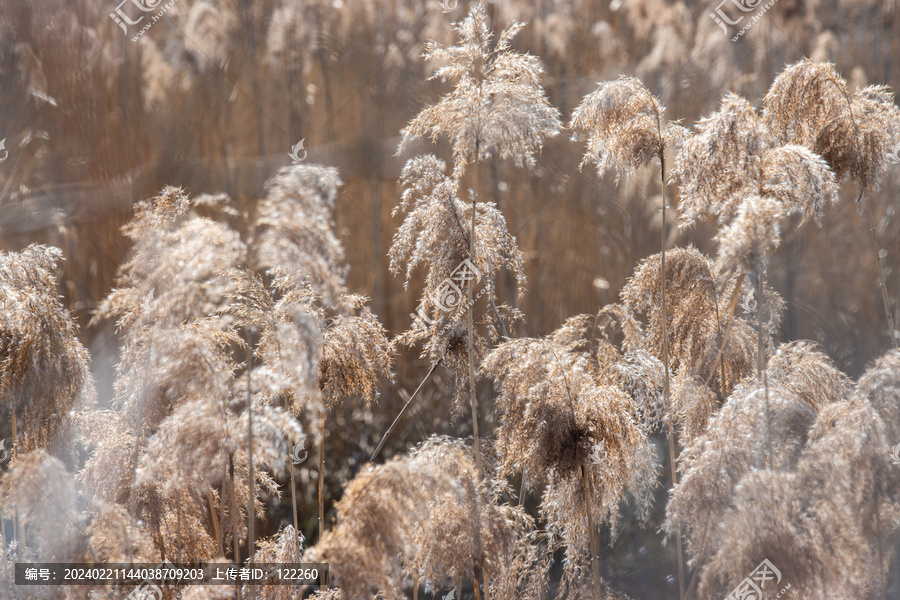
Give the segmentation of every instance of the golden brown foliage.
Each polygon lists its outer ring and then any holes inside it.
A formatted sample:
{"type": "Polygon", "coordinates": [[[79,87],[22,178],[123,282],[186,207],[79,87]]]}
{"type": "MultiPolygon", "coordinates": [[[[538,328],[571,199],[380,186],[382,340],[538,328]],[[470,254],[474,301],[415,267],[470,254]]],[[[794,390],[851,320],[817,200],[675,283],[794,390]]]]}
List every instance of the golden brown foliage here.
{"type": "MultiPolygon", "coordinates": [[[[251,563],[291,563],[295,564],[302,562],[304,536],[295,530],[292,525],[287,525],[280,532],[268,539],[259,541],[255,556],[251,563]]],[[[242,591],[243,597],[255,600],[295,600],[297,592],[294,586],[284,585],[251,586],[244,584],[242,591]]]]}
{"type": "Polygon", "coordinates": [[[441,359],[453,375],[456,389],[454,408],[460,410],[469,378],[469,364],[466,344],[468,303],[464,301],[466,286],[482,285],[478,294],[485,297],[481,304],[486,307],[479,320],[486,335],[475,335],[476,365],[486,344],[500,337],[499,330],[505,326],[497,321],[505,314],[510,325],[519,318],[518,311],[500,306],[496,313],[488,310],[495,302],[497,280],[502,267],[516,277],[518,293],[524,290],[523,259],[515,238],[508,231],[505,218],[493,203],[481,202],[474,207],[476,236],[474,258],[469,255],[470,228],[473,207],[456,196],[456,184],[444,174],[445,164],[432,155],[409,159],[399,180],[404,191],[395,212],[408,212],[405,220],[395,235],[389,253],[392,271],[396,274],[405,269],[407,286],[413,270],[420,265],[426,268],[425,281],[419,310],[410,329],[400,336],[399,341],[409,346],[424,341],[423,351],[433,362],[441,359]],[[469,279],[461,279],[463,270],[469,279]]]}
{"type": "Polygon", "coordinates": [[[851,94],[846,83],[838,74],[833,63],[816,64],[806,58],[786,68],[775,80],[764,100],[764,118],[773,138],[781,144],[797,144],[808,148],[825,159],[839,181],[849,177],[859,184],[861,195],[876,190],[885,165],[885,153],[890,151],[900,135],[900,110],[893,104],[893,94],[883,86],[870,86],[851,94]]]}
{"type": "Polygon", "coordinates": [[[769,385],[768,399],[761,385],[755,380],[748,380],[733,391],[725,404],[711,419],[704,433],[691,441],[681,455],[682,479],[672,492],[666,516],[666,527],[670,532],[679,529],[686,535],[689,549],[698,565],[703,563],[707,556],[722,545],[722,517],[732,504],[734,492],[742,478],[749,472],[766,467],[777,469],[794,467],[807,438],[816,415],[796,394],[774,384],[769,385]]]}
{"type": "Polygon", "coordinates": [[[410,577],[414,584],[425,583],[438,588],[448,584],[458,586],[464,579],[471,580],[477,567],[491,577],[494,595],[499,598],[515,598],[516,584],[538,558],[535,545],[525,543],[532,529],[531,521],[521,509],[497,504],[497,497],[505,485],[490,477],[490,456],[483,456],[488,475],[479,477],[470,447],[464,441],[434,436],[405,456],[395,458],[383,465],[368,468],[351,481],[338,505],[338,524],[304,554],[304,561],[328,562],[337,585],[348,597],[370,599],[379,593],[386,598],[403,597],[404,577],[410,577]]]}
{"type": "Polygon", "coordinates": [[[894,521],[900,512],[896,500],[900,477],[889,461],[891,423],[880,414],[879,393],[897,386],[897,351],[890,352],[862,378],[848,401],[846,380],[828,373],[827,359],[803,342],[785,349],[785,356],[776,360],[793,363],[795,375],[784,380],[796,382],[805,392],[826,399],[809,433],[809,440],[795,464],[786,463],[742,477],[720,527],[722,538],[714,555],[703,570],[700,588],[701,598],[719,597],[735,586],[762,558],[768,558],[786,574],[790,573],[791,592],[806,600],[828,595],[850,598],[875,597],[883,595],[886,585],[884,576],[892,554],[891,547],[900,537],[894,521]],[[820,379],[815,376],[818,370],[825,371],[820,379]]]}
{"type": "Polygon", "coordinates": [[[68,443],[58,438],[59,432],[69,426],[69,411],[83,408],[93,403],[95,394],[93,377],[90,372],[90,355],[78,338],[78,328],[60,300],[55,273],[62,254],[57,248],[33,245],[18,253],[0,253],[0,404],[8,415],[14,410],[19,421],[19,437],[15,441],[23,453],[50,445],[68,448],[68,443]]]}
{"type": "MultiPolygon", "coordinates": [[[[723,398],[742,379],[751,372],[755,353],[754,332],[746,321],[739,317],[734,317],[725,349],[718,363],[716,359],[724,338],[730,299],[726,293],[719,296],[716,273],[709,260],[694,248],[674,248],[667,252],[666,285],[668,316],[668,338],[670,365],[683,386],[689,381],[716,382],[723,398]]],[[[654,255],[641,262],[621,292],[624,307],[630,313],[646,316],[649,320],[646,335],[647,350],[661,360],[663,339],[661,308],[660,255],[654,255]]],[[[693,420],[680,405],[676,404],[674,410],[693,420]]],[[[694,401],[682,394],[672,397],[677,401],[694,401]]],[[[702,408],[705,402],[694,406],[702,408]]]]}

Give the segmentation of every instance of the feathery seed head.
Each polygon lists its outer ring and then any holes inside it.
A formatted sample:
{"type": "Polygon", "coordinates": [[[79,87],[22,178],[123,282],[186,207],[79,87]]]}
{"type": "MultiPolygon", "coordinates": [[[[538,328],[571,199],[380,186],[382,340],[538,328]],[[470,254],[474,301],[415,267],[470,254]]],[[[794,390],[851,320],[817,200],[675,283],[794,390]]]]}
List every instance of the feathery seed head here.
{"type": "Polygon", "coordinates": [[[473,4],[467,17],[456,27],[459,43],[454,46],[445,46],[431,42],[426,46],[425,59],[443,64],[431,78],[456,80],[456,87],[437,103],[422,110],[403,130],[399,152],[403,151],[413,139],[428,137],[434,141],[439,135],[446,135],[451,142],[454,158],[453,179],[460,181],[468,163],[489,157],[491,151],[496,151],[500,157],[512,159],[519,166],[534,164],[534,155],[542,147],[544,138],[556,135],[560,129],[559,111],[549,105],[541,84],[542,69],[537,57],[512,51],[511,42],[524,24],[513,23],[502,32],[493,48],[484,1],[473,4]]]}
{"type": "Polygon", "coordinates": [[[622,76],[618,80],[599,83],[598,89],[586,96],[573,113],[569,128],[586,137],[587,146],[581,166],[593,162],[596,166],[600,176],[609,167],[617,169],[617,181],[620,174],[628,174],[658,158],[669,144],[679,140],[684,131],[674,123],[664,127],[662,121],[665,109],[640,81],[632,77],[622,76]]]}

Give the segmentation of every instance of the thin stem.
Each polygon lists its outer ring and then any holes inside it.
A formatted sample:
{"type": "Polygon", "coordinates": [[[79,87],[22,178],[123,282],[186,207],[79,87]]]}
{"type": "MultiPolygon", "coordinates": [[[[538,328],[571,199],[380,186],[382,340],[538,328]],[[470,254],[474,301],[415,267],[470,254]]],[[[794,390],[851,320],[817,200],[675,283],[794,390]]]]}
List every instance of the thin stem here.
{"type": "MultiPolygon", "coordinates": [[[[731,297],[728,320],[722,342],[716,358],[714,362],[719,362],[722,356],[728,341],[738,298],[741,290],[742,284],[746,276],[746,273],[741,273],[737,280],[736,285],[731,297]]],[[[705,383],[708,387],[714,373],[713,371],[707,379],[705,383]]],[[[724,383],[724,360],[722,360],[722,378],[724,383]]]]}
{"type": "Polygon", "coordinates": [[[211,521],[214,535],[216,539],[218,551],[217,557],[224,557],[224,552],[223,548],[221,531],[219,525],[218,517],[213,500],[212,492],[210,490],[207,494],[207,499],[209,507],[211,521]]]}
{"type": "Polygon", "coordinates": [[[251,380],[251,370],[252,348],[248,339],[247,352],[247,382],[246,386],[248,418],[249,478],[249,496],[247,509],[248,517],[248,549],[250,561],[254,559],[255,553],[255,481],[253,431],[252,395],[251,380]]]}
{"type": "Polygon", "coordinates": [[[771,419],[769,399],[768,379],[766,369],[766,358],[765,353],[763,316],[765,312],[765,299],[763,295],[763,273],[764,269],[760,267],[757,279],[757,294],[758,298],[757,307],[758,335],[758,381],[763,384],[764,388],[766,411],[766,464],[768,465],[769,461],[771,442],[771,419]]]}
{"type": "MultiPolygon", "coordinates": [[[[469,375],[470,404],[472,415],[473,428],[474,450],[477,471],[479,475],[482,473],[477,411],[477,402],[475,385],[474,342],[473,295],[473,287],[470,282],[467,288],[468,299],[467,316],[467,344],[469,375]]],[[[477,259],[475,255],[475,238],[476,232],[475,228],[477,207],[477,181],[478,169],[479,141],[475,140],[475,148],[472,205],[471,227],[469,239],[469,259],[472,263],[477,265],[477,259]]]]}
{"type": "Polygon", "coordinates": [[[383,447],[388,438],[394,430],[400,419],[424,385],[433,373],[437,367],[443,360],[444,354],[433,364],[431,368],[412,395],[401,410],[386,433],[384,435],[369,460],[369,462],[373,462],[383,447]]]}
{"type": "Polygon", "coordinates": [[[237,564],[241,563],[240,556],[239,536],[238,525],[238,506],[236,498],[234,467],[234,458],[231,454],[229,457],[229,467],[231,483],[232,528],[233,532],[233,562],[237,564]]]}
{"type": "Polygon", "coordinates": [[[17,425],[16,412],[14,407],[11,411],[12,442],[11,454],[16,457],[17,451],[17,425]]]}
{"type": "Polygon", "coordinates": [[[318,498],[318,521],[319,539],[320,542],[324,533],[325,520],[324,505],[324,479],[325,475],[324,456],[324,445],[326,422],[326,418],[325,411],[328,409],[323,405],[320,423],[319,465],[318,498]]]}
{"type": "Polygon", "coordinates": [[[875,221],[870,199],[868,194],[866,194],[866,201],[868,218],[871,236],[875,253],[879,277],[879,282],[881,290],[883,303],[888,325],[892,348],[897,349],[897,338],[894,326],[894,321],[888,298],[886,287],[886,281],[879,248],[877,237],[875,221]]]}
{"type": "Polygon", "coordinates": [[[509,339],[509,335],[504,323],[500,315],[494,299],[492,294],[490,298],[490,303],[492,307],[494,313],[500,326],[502,335],[504,339],[509,339]]]}
{"type": "Polygon", "coordinates": [[[599,545],[597,540],[593,522],[592,509],[592,501],[591,478],[587,465],[582,465],[583,482],[590,543],[593,589],[594,600],[600,600],[601,596],[600,579],[599,552],[599,545]]]}
{"type": "MultiPolygon", "coordinates": [[[[298,517],[296,497],[296,489],[294,467],[292,458],[289,454],[287,461],[288,461],[288,467],[290,471],[291,493],[292,508],[294,531],[298,532],[298,517]]],[[[286,396],[285,399],[285,409],[288,410],[288,401],[286,396]]]]}
{"type": "Polygon", "coordinates": [[[176,497],[177,534],[177,563],[182,563],[182,549],[183,545],[182,540],[182,522],[181,499],[180,491],[176,497]]]}
{"type": "MultiPolygon", "coordinates": [[[[670,467],[673,489],[677,484],[676,455],[676,446],[675,433],[672,421],[674,416],[671,404],[669,362],[668,331],[667,300],[666,282],[667,278],[666,263],[667,230],[666,215],[666,201],[665,160],[664,149],[661,143],[659,152],[661,181],[662,213],[661,240],[661,308],[663,339],[664,389],[664,399],[669,412],[669,417],[667,421],[669,448],[670,467]]],[[[679,592],[681,600],[685,599],[683,552],[682,547],[681,532],[676,531],[676,547],[679,575],[679,592]]],[[[662,141],[662,132],[658,122],[659,136],[662,141]]]]}

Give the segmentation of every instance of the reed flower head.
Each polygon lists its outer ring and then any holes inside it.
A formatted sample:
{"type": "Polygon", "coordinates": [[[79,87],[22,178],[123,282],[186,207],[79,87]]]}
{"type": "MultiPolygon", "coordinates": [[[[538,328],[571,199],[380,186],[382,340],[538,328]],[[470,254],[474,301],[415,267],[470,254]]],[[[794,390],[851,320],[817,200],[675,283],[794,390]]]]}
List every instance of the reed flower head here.
{"type": "Polygon", "coordinates": [[[852,94],[832,63],[815,63],[806,58],[786,68],[774,81],[764,100],[764,118],[773,138],[780,144],[794,144],[804,146],[824,158],[839,182],[848,178],[857,182],[862,195],[878,189],[879,180],[885,166],[885,153],[889,152],[900,136],[900,111],[893,101],[893,94],[882,86],[869,86],[852,94]]]}
{"type": "Polygon", "coordinates": [[[461,440],[433,436],[406,456],[395,458],[380,466],[370,467],[351,481],[338,505],[338,524],[304,554],[304,561],[327,561],[339,587],[348,597],[370,599],[378,593],[387,598],[402,595],[403,578],[408,577],[414,582],[440,587],[448,583],[459,585],[463,578],[472,579],[476,567],[488,573],[499,598],[513,599],[522,573],[518,569],[529,568],[534,546],[525,543],[532,530],[532,522],[521,509],[498,505],[496,499],[505,484],[492,477],[492,460],[487,453],[484,457],[485,472],[479,477],[471,448],[461,440]]]}
{"type": "MultiPolygon", "coordinates": [[[[755,349],[753,331],[745,320],[739,317],[734,318],[721,363],[715,361],[724,338],[725,318],[728,313],[728,298],[717,293],[719,278],[712,262],[694,248],[677,248],[667,251],[666,276],[666,291],[668,336],[670,367],[678,374],[684,374],[681,383],[685,386],[691,377],[697,376],[703,381],[718,381],[723,397],[752,370],[755,349]]],[[[646,316],[649,320],[646,333],[647,350],[661,360],[664,336],[661,313],[662,295],[660,255],[654,255],[641,262],[621,292],[624,307],[629,313],[646,316]]]]}
{"type": "Polygon", "coordinates": [[[232,284],[225,273],[246,259],[247,248],[237,232],[223,224],[192,214],[193,203],[181,188],[165,187],[154,200],[138,203],[133,219],[123,227],[123,233],[135,243],[130,258],[120,267],[115,288],[101,304],[94,319],[115,318],[118,328],[135,334],[146,326],[176,326],[185,321],[210,315],[224,306],[232,284]]]}
{"type": "Polygon", "coordinates": [[[498,403],[502,413],[497,439],[498,456],[503,474],[520,471],[530,482],[547,480],[541,506],[541,513],[551,531],[562,539],[567,551],[566,579],[573,582],[585,563],[588,538],[587,512],[590,508],[594,522],[616,521],[619,503],[628,491],[634,495],[639,514],[645,515],[656,474],[655,456],[633,400],[623,390],[599,382],[590,354],[577,350],[579,344],[564,343],[573,339],[573,324],[569,323],[557,334],[545,339],[522,339],[505,342],[490,353],[483,363],[483,371],[494,378],[499,389],[498,403]],[[588,470],[593,501],[588,508],[582,469],[588,470]]]}
{"type": "Polygon", "coordinates": [[[722,537],[728,533],[721,527],[723,517],[734,501],[735,491],[746,474],[763,468],[790,470],[796,465],[816,418],[816,413],[800,396],[776,382],[770,382],[767,394],[760,382],[750,379],[736,387],[724,405],[711,419],[705,431],[690,442],[681,456],[683,476],[672,492],[665,523],[668,532],[679,529],[686,534],[690,550],[698,564],[704,563],[709,555],[722,546],[722,537]]]}
{"type": "Polygon", "coordinates": [[[89,354],[78,338],[78,327],[61,302],[54,272],[63,254],[56,248],[32,244],[21,252],[0,253],[0,404],[6,413],[15,412],[21,428],[17,442],[20,452],[52,445],[55,454],[57,445],[65,443],[57,435],[69,425],[69,410],[85,408],[94,402],[95,392],[89,354]]]}
{"type": "Polygon", "coordinates": [[[346,272],[343,249],[333,230],[334,225],[332,214],[341,180],[336,169],[314,165],[296,165],[280,169],[267,183],[265,197],[259,202],[255,223],[254,264],[262,270],[280,268],[299,285],[306,279],[317,295],[330,305],[345,291],[344,282],[346,272]]]}
{"type": "Polygon", "coordinates": [[[600,176],[608,167],[616,168],[617,175],[631,172],[650,163],[653,159],[661,157],[667,146],[680,140],[685,130],[674,123],[663,125],[663,114],[665,109],[640,81],[632,77],[622,76],[618,80],[599,83],[597,90],[586,96],[573,113],[569,128],[587,137],[587,146],[581,166],[594,162],[600,176]]]}
{"type": "Polygon", "coordinates": [[[376,387],[379,379],[393,380],[392,363],[394,350],[384,328],[369,307],[365,306],[367,299],[357,294],[342,297],[342,301],[350,313],[358,311],[359,315],[341,314],[332,320],[324,331],[322,353],[318,368],[318,382],[327,402],[333,404],[345,397],[362,397],[367,404],[378,396],[376,387]]]}
{"type": "MultiPolygon", "coordinates": [[[[493,203],[480,202],[475,207],[476,240],[473,258],[469,254],[469,240],[473,206],[456,197],[454,181],[444,174],[445,164],[432,155],[409,159],[399,180],[404,189],[401,202],[395,210],[407,212],[405,220],[395,235],[389,254],[391,271],[398,273],[405,269],[407,286],[414,268],[424,266],[426,270],[421,303],[412,328],[400,336],[399,341],[410,346],[424,341],[423,353],[435,361],[442,358],[456,381],[455,407],[460,410],[468,381],[467,318],[466,286],[482,286],[474,300],[481,296],[485,307],[495,302],[496,279],[502,267],[515,275],[521,293],[525,281],[523,259],[515,238],[509,233],[505,218],[493,203]]],[[[499,337],[495,314],[486,309],[475,325],[486,334],[474,336],[478,356],[485,345],[485,336],[491,341],[499,337]]],[[[520,317],[517,311],[501,306],[497,310],[510,324],[520,317]]]]}
{"type": "Polygon", "coordinates": [[[696,131],[685,140],[676,158],[672,177],[681,180],[680,209],[684,227],[703,219],[716,216],[722,224],[733,214],[745,195],[749,180],[757,179],[762,155],[770,145],[765,128],[751,104],[746,99],[729,92],[722,99],[719,110],[698,122],[695,127],[696,131]]]}
{"type": "Polygon", "coordinates": [[[431,79],[456,80],[456,87],[437,103],[422,110],[403,130],[400,153],[416,138],[430,137],[433,141],[440,135],[446,135],[450,141],[454,158],[453,179],[460,181],[469,162],[487,158],[493,150],[502,158],[512,159],[519,166],[534,164],[534,154],[542,148],[544,138],[556,135],[560,129],[559,111],[549,105],[541,84],[542,67],[536,57],[515,52],[511,46],[512,40],[524,25],[516,22],[502,31],[494,46],[486,14],[485,3],[481,1],[473,4],[467,17],[456,27],[459,43],[454,46],[444,46],[430,41],[426,47],[424,59],[442,63],[431,79]]]}

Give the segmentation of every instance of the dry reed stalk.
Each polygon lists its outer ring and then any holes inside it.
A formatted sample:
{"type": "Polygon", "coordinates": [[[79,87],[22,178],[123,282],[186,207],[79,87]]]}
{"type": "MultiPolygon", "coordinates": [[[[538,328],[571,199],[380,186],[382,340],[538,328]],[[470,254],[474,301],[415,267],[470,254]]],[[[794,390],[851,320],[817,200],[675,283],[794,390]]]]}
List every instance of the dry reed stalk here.
{"type": "Polygon", "coordinates": [[[228,477],[230,481],[230,494],[232,531],[233,535],[232,544],[232,561],[237,564],[241,564],[240,552],[238,518],[239,512],[239,505],[237,501],[236,490],[236,480],[234,470],[234,458],[233,454],[229,454],[228,459],[228,477]]]}
{"type": "MultiPolygon", "coordinates": [[[[667,244],[665,151],[668,145],[675,143],[683,136],[683,129],[673,122],[663,126],[664,107],[637,78],[623,77],[616,81],[601,83],[596,91],[586,96],[573,114],[569,127],[577,132],[583,132],[587,137],[587,148],[581,165],[594,162],[600,175],[609,167],[616,168],[616,182],[621,174],[629,174],[657,159],[660,164],[660,178],[662,201],[662,222],[660,235],[662,342],[662,360],[664,371],[664,400],[672,413],[669,368],[668,321],[666,283],[666,248],[667,244]]],[[[670,418],[668,425],[670,468],[673,485],[677,485],[675,432],[670,418]]],[[[684,572],[680,533],[676,537],[676,550],[679,567],[679,597],[684,600],[684,572]]]]}
{"type": "Polygon", "coordinates": [[[374,461],[383,447],[390,435],[397,425],[400,419],[415,398],[443,359],[442,355],[432,366],[428,372],[412,394],[394,420],[389,428],[382,437],[369,460],[370,463],[374,461]]]}
{"type": "Polygon", "coordinates": [[[217,558],[224,558],[224,553],[222,541],[222,536],[219,524],[219,520],[212,494],[212,489],[207,494],[207,499],[209,510],[209,517],[213,528],[214,536],[215,537],[218,551],[217,558]]]}
{"type": "MultiPolygon", "coordinates": [[[[534,154],[541,148],[544,137],[555,135],[559,129],[558,111],[549,105],[540,83],[541,68],[533,56],[518,54],[511,49],[511,41],[523,25],[516,22],[504,29],[493,46],[484,1],[471,6],[469,14],[456,28],[459,41],[457,46],[445,47],[430,42],[426,47],[425,59],[448,62],[433,77],[456,79],[457,86],[437,103],[422,110],[403,131],[400,152],[415,138],[429,136],[433,141],[442,133],[451,139],[454,160],[452,192],[461,180],[469,163],[473,162],[473,187],[471,193],[471,222],[468,232],[466,258],[484,274],[482,253],[478,246],[477,228],[478,202],[478,163],[495,150],[502,158],[511,158],[519,165],[534,164],[534,154]]],[[[474,286],[477,281],[470,279],[466,282],[466,366],[476,461],[480,464],[480,447],[476,387],[476,350],[474,310],[474,286]]],[[[484,285],[491,290],[488,301],[497,312],[493,297],[493,277],[485,277],[484,285]]],[[[489,247],[509,237],[494,238],[486,231],[483,246],[489,247]]],[[[489,276],[501,261],[491,261],[488,255],[489,276]]],[[[502,262],[509,263],[508,255],[518,252],[513,238],[511,249],[502,262]]],[[[398,255],[392,247],[392,268],[398,255]]],[[[502,319],[499,326],[505,331],[502,319]]]]}
{"type": "MultiPolygon", "coordinates": [[[[474,451],[478,472],[481,472],[481,459],[478,426],[477,400],[475,387],[474,342],[473,297],[474,285],[470,282],[467,286],[467,346],[469,377],[469,391],[474,443],[474,451]]],[[[477,184],[478,162],[480,140],[476,135],[475,140],[475,159],[473,167],[472,216],[469,234],[469,261],[474,260],[475,254],[477,199],[477,184]]],[[[476,580],[475,586],[477,595],[478,584],[476,580]]]]}
{"type": "Polygon", "coordinates": [[[325,453],[324,449],[326,429],[325,428],[325,410],[323,410],[320,419],[320,434],[318,460],[318,487],[317,491],[318,513],[318,528],[319,538],[320,542],[325,531],[324,493],[324,479],[325,473],[324,469],[325,453]]]}
{"type": "MultiPolygon", "coordinates": [[[[597,363],[589,340],[584,337],[590,328],[591,316],[572,318],[548,338],[513,340],[506,342],[490,353],[484,363],[483,370],[494,378],[500,393],[498,401],[502,414],[497,444],[501,472],[507,474],[521,472],[531,480],[549,482],[542,499],[541,512],[550,532],[561,538],[566,548],[567,559],[559,598],[580,581],[580,571],[586,559],[597,566],[596,523],[615,520],[619,502],[626,492],[633,492],[640,511],[645,510],[650,500],[649,491],[655,476],[655,466],[634,400],[611,383],[604,375],[610,364],[597,363]]],[[[594,577],[595,595],[603,583],[594,577]]]]}

